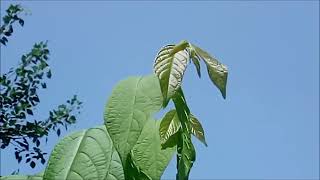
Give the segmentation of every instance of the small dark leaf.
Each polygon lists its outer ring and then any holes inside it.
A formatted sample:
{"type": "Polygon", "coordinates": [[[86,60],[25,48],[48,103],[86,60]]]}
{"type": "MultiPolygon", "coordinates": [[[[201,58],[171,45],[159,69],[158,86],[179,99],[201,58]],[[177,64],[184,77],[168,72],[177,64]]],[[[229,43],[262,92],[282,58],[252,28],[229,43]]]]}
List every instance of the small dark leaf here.
{"type": "Polygon", "coordinates": [[[3,35],[7,36],[11,36],[11,33],[8,31],[7,31],[3,33],[5,34],[3,35]]]}
{"type": "Polygon", "coordinates": [[[29,163],[31,159],[32,158],[27,158],[26,161],[26,163],[29,163]]]}
{"type": "Polygon", "coordinates": [[[17,159],[18,161],[19,156],[19,152],[16,151],[15,154],[15,159],[17,159]]]}
{"type": "Polygon", "coordinates": [[[36,142],[36,146],[39,147],[40,143],[40,142],[37,138],[36,142]]]}
{"type": "Polygon", "coordinates": [[[51,72],[51,70],[50,70],[46,73],[47,77],[48,78],[50,79],[52,75],[51,72]]]}
{"type": "Polygon", "coordinates": [[[45,163],[45,159],[43,157],[41,160],[42,165],[43,164],[45,163]]]}
{"type": "Polygon", "coordinates": [[[37,96],[33,96],[35,97],[32,97],[32,100],[36,102],[40,102],[39,98],[37,96]]]}
{"type": "Polygon", "coordinates": [[[71,123],[75,123],[76,119],[75,116],[71,115],[73,116],[70,116],[69,121],[71,123]]]}
{"type": "Polygon", "coordinates": [[[36,165],[34,161],[31,161],[30,166],[32,168],[34,168],[36,165]]]}
{"type": "Polygon", "coordinates": [[[4,23],[7,24],[9,23],[11,19],[10,16],[4,16],[3,19],[4,23]]]}
{"type": "Polygon", "coordinates": [[[9,27],[9,28],[8,32],[11,33],[13,33],[13,28],[11,24],[9,27]]]}
{"type": "Polygon", "coordinates": [[[45,88],[47,87],[46,84],[47,83],[41,83],[42,88],[46,89],[45,88]]]}
{"type": "Polygon", "coordinates": [[[22,159],[22,157],[20,155],[18,158],[18,163],[20,163],[22,159]]]}
{"type": "Polygon", "coordinates": [[[19,20],[19,24],[22,26],[24,26],[24,20],[20,19],[19,20]]]}
{"type": "Polygon", "coordinates": [[[21,142],[17,141],[16,141],[20,146],[29,151],[29,144],[25,144],[21,142]]]}
{"type": "Polygon", "coordinates": [[[1,38],[0,41],[0,43],[4,45],[6,45],[5,40],[4,42],[1,38]]]}
{"type": "Polygon", "coordinates": [[[29,115],[33,115],[33,113],[31,109],[26,109],[26,110],[29,115]]]}
{"type": "Polygon", "coordinates": [[[6,37],[2,37],[2,39],[4,42],[8,42],[7,38],[6,37]]]}
{"type": "Polygon", "coordinates": [[[22,111],[19,115],[19,116],[21,119],[25,119],[26,117],[25,113],[23,112],[22,111]]]}
{"type": "Polygon", "coordinates": [[[60,136],[61,132],[61,130],[59,128],[57,131],[57,135],[60,136]]]}

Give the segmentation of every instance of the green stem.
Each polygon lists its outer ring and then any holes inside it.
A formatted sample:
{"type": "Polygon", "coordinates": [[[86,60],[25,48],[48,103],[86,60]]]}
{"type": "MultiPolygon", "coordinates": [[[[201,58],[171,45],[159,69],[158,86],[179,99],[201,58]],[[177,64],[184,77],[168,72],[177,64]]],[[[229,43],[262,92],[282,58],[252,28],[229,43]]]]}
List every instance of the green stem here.
{"type": "Polygon", "coordinates": [[[177,94],[173,99],[174,104],[181,124],[180,136],[178,137],[177,150],[177,172],[176,179],[179,180],[187,180],[189,175],[190,170],[195,160],[195,151],[193,145],[191,141],[191,135],[189,119],[190,111],[187,105],[182,91],[180,87],[177,93],[177,94]]]}

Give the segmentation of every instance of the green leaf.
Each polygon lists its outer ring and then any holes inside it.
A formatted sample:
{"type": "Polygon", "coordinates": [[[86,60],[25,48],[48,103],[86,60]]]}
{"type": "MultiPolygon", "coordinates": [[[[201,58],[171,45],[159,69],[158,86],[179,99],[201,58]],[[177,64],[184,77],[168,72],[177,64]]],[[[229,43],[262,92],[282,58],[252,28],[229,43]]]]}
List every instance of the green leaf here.
{"type": "Polygon", "coordinates": [[[43,180],[43,172],[33,175],[12,175],[0,177],[0,180],[43,180]]]}
{"type": "Polygon", "coordinates": [[[190,48],[187,49],[189,50],[192,61],[196,68],[198,76],[201,77],[200,61],[200,59],[196,52],[190,43],[190,48]]]}
{"type": "Polygon", "coordinates": [[[194,115],[190,114],[189,119],[191,127],[191,133],[196,137],[206,146],[207,146],[207,143],[206,142],[203,128],[200,122],[199,121],[194,115]]]}
{"type": "Polygon", "coordinates": [[[152,180],[151,177],[150,177],[141,170],[136,164],[133,159],[132,150],[128,155],[126,162],[125,170],[124,170],[126,173],[125,179],[128,180],[152,180]]]}
{"type": "Polygon", "coordinates": [[[226,89],[228,72],[227,67],[219,62],[219,61],[211,56],[205,51],[198,47],[194,45],[192,45],[192,46],[198,55],[203,59],[207,66],[208,73],[211,80],[214,84],[219,89],[222,94],[223,98],[226,98],[226,89]]]}
{"type": "MultiPolygon", "coordinates": [[[[176,110],[171,110],[165,115],[160,124],[160,129],[159,129],[162,147],[164,148],[168,146],[170,147],[172,143],[176,142],[176,140],[172,140],[177,137],[174,137],[181,127],[181,124],[177,115],[176,110]],[[169,142],[172,137],[171,144],[170,141],[168,144],[168,140],[169,142]]],[[[195,115],[190,114],[189,118],[191,133],[197,138],[206,146],[207,146],[205,139],[204,131],[202,126],[198,119],[194,116],[195,115]]],[[[172,144],[175,145],[177,144],[172,144]]]]}
{"type": "Polygon", "coordinates": [[[179,119],[176,113],[176,110],[172,110],[168,112],[161,121],[159,130],[160,134],[161,145],[164,147],[164,143],[165,145],[169,139],[170,138],[179,131],[179,130],[181,126],[179,119]]]}
{"type": "Polygon", "coordinates": [[[156,121],[150,118],[145,125],[141,134],[137,142],[132,151],[133,158],[139,168],[149,176],[153,179],[160,179],[161,176],[169,163],[176,148],[174,147],[165,149],[161,149],[160,136],[158,132],[160,124],[160,121],[156,121]]]}
{"type": "Polygon", "coordinates": [[[61,140],[55,147],[49,159],[47,168],[46,168],[43,179],[45,180],[60,179],[67,179],[78,180],[76,179],[85,180],[94,179],[98,180],[111,179],[124,179],[123,169],[118,154],[115,149],[104,125],[98,127],[80,131],[66,137],[61,140]]]}
{"type": "Polygon", "coordinates": [[[185,70],[189,61],[189,54],[187,50],[185,49],[178,52],[174,54],[170,54],[172,53],[175,46],[173,45],[167,45],[160,50],[156,57],[154,67],[154,71],[158,78],[161,86],[161,90],[163,97],[164,103],[163,103],[165,108],[166,107],[170,99],[171,98],[175,95],[176,91],[180,88],[185,70]]]}
{"type": "Polygon", "coordinates": [[[137,142],[145,124],[151,115],[160,110],[163,102],[162,98],[158,79],[153,75],[142,77],[132,77],[122,81],[115,87],[110,98],[109,98],[104,114],[104,120],[110,136],[114,143],[114,145],[118,152],[121,158],[123,166],[125,166],[126,159],[128,154],[137,142]]]}
{"type": "Polygon", "coordinates": [[[41,55],[41,50],[37,48],[33,48],[35,49],[32,49],[32,55],[37,57],[41,55]]]}

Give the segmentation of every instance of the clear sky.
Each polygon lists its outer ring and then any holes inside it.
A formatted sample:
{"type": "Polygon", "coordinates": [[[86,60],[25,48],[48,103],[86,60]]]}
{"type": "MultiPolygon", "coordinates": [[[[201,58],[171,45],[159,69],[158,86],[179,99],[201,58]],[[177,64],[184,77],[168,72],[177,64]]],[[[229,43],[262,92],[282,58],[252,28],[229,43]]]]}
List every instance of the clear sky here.
{"type": "MultiPolygon", "coordinates": [[[[21,5],[30,10],[32,14],[25,17],[25,28],[17,27],[7,47],[2,47],[1,62],[1,71],[5,72],[11,67],[16,66],[21,55],[29,51],[35,42],[48,40],[51,52],[50,63],[53,73],[52,80],[48,81],[48,90],[42,91],[40,97],[42,101],[37,110],[38,118],[46,118],[49,110],[62,103],[74,94],[78,94],[85,105],[78,122],[71,131],[63,132],[63,136],[74,130],[92,127],[103,123],[104,105],[114,86],[118,81],[133,75],[144,75],[152,73],[152,65],[157,51],[164,45],[186,39],[208,51],[229,67],[229,74],[227,92],[227,100],[223,100],[219,92],[211,83],[202,64],[202,79],[198,78],[194,67],[190,65],[185,77],[183,85],[190,109],[201,121],[205,130],[208,148],[194,139],[197,152],[197,158],[189,179],[319,179],[319,1],[240,1],[215,1],[155,2],[71,1],[35,1],[31,2],[21,1],[21,5]]],[[[1,151],[1,175],[7,175],[18,168],[12,149],[1,151]]],[[[19,165],[21,174],[32,174],[45,168],[39,164],[34,170],[27,165],[19,165]]],[[[163,179],[175,178],[175,158],[165,172],[163,179]]],[[[50,152],[59,139],[52,134],[45,149],[50,152]]],[[[1,14],[6,9],[11,1],[1,1],[1,14]]]]}

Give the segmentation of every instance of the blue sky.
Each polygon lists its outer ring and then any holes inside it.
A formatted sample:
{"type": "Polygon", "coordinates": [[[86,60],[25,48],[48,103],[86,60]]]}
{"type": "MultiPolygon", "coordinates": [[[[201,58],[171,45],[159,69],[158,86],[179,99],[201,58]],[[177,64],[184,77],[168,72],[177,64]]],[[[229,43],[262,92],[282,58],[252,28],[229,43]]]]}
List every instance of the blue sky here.
{"type": "MultiPolygon", "coordinates": [[[[17,27],[7,47],[2,47],[1,62],[1,72],[17,65],[20,56],[29,51],[35,42],[48,40],[51,52],[50,63],[54,76],[48,83],[48,89],[41,92],[41,104],[36,111],[39,118],[47,117],[48,110],[62,103],[74,94],[78,94],[85,105],[78,122],[70,132],[63,132],[63,136],[74,130],[92,127],[102,124],[104,105],[114,86],[118,81],[133,75],[144,75],[152,73],[152,65],[157,51],[164,45],[186,39],[203,48],[229,67],[229,75],[226,101],[222,98],[219,92],[211,83],[202,64],[202,79],[198,78],[194,67],[189,65],[183,85],[190,109],[201,121],[205,130],[208,148],[194,139],[197,152],[197,158],[189,179],[319,179],[319,1],[240,1],[213,1],[157,2],[71,1],[35,1],[31,2],[21,1],[21,5],[30,10],[33,14],[25,16],[25,28],[17,27]]],[[[18,167],[11,149],[1,151],[1,175],[8,175],[18,167]]],[[[19,165],[21,174],[32,174],[43,169],[43,165],[32,169],[25,165],[19,165]]],[[[163,179],[175,178],[175,161],[174,159],[165,172],[163,179]]],[[[52,134],[45,149],[50,152],[59,139],[52,134]]],[[[10,1],[1,1],[1,14],[8,6],[10,1]]]]}

